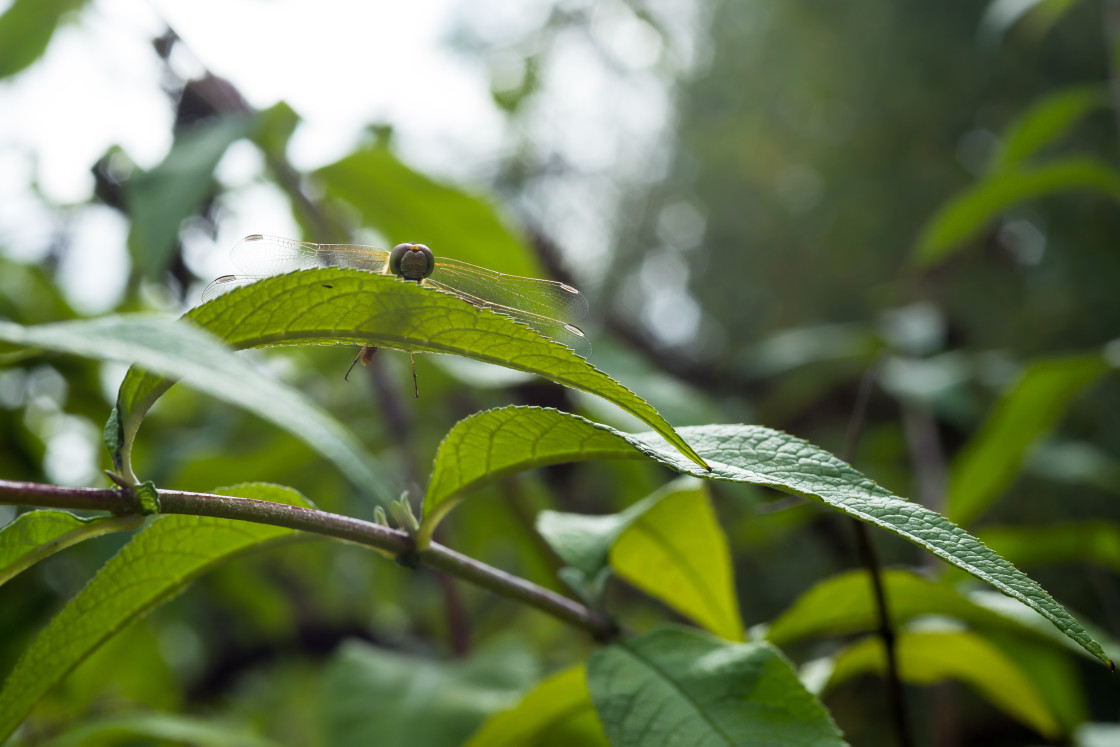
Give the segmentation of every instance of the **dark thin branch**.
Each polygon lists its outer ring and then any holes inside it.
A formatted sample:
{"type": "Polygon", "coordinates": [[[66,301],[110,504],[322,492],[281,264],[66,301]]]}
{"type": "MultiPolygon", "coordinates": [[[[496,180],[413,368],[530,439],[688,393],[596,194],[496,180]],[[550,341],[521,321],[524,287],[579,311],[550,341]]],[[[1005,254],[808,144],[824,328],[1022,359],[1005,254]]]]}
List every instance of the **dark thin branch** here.
{"type": "MultiPolygon", "coordinates": [[[[162,489],[159,493],[160,513],[205,516],[238,520],[283,527],[340,539],[386,551],[398,557],[414,559],[508,598],[517,600],[591,633],[598,640],[610,639],[615,628],[609,619],[569,598],[434,543],[419,553],[414,552],[412,538],[404,532],[366,521],[318,510],[258,500],[162,489]]],[[[0,504],[108,511],[115,514],[138,513],[138,503],[128,492],[110,489],[66,488],[43,484],[0,480],[0,504]]]]}
{"type": "MultiPolygon", "coordinates": [[[[896,637],[889,615],[885,590],[882,582],[881,565],[868,529],[864,523],[853,519],[852,523],[856,539],[857,551],[871,581],[878,625],[877,633],[882,641],[886,663],[886,676],[887,698],[895,726],[897,740],[901,747],[912,747],[913,743],[901,679],[898,671],[896,637]]],[[[869,401],[881,364],[881,359],[864,374],[861,380],[846,435],[842,458],[850,464],[854,459],[869,401]]]]}

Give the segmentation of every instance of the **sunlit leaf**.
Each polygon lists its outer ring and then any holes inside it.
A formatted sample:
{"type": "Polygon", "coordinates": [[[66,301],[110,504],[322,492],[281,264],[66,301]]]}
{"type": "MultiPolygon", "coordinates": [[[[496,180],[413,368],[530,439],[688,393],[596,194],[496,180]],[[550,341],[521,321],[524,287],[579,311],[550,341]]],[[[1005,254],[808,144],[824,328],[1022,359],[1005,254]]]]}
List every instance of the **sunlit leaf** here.
{"type": "MultiPolygon", "coordinates": [[[[170,515],[157,517],[106,563],[93,579],[59,612],[27,648],[0,688],[0,740],[11,734],[35,704],[51,688],[107,639],[158,605],[174,597],[200,575],[231,558],[270,541],[294,534],[294,530],[265,525],[205,517],[170,515]]],[[[225,495],[310,507],[304,498],[291,489],[271,485],[255,484],[238,486],[215,492],[225,495]]]]}
{"type": "MultiPolygon", "coordinates": [[[[506,408],[482,413],[459,422],[446,441],[459,429],[479,429],[479,438],[464,433],[454,436],[462,448],[440,450],[436,460],[464,463],[480,459],[485,466],[487,454],[509,449],[501,475],[541,466],[590,458],[581,448],[581,435],[597,441],[596,458],[632,459],[642,455],[680,472],[703,478],[763,485],[819,502],[852,517],[899,535],[1035,610],[1100,661],[1111,667],[1110,659],[1085,628],[1035,582],[951,521],[924,507],[891,494],[830,453],[788,434],[759,426],[721,425],[687,427],[677,430],[710,465],[711,471],[702,471],[652,434],[626,434],[556,410],[532,408],[506,408]],[[537,435],[549,433],[563,428],[570,450],[565,454],[562,442],[553,445],[545,452],[530,447],[537,435]],[[501,431],[516,417],[518,438],[506,438],[501,431]],[[603,438],[603,432],[614,436],[613,450],[603,438]]],[[[425,524],[430,532],[429,515],[446,514],[446,503],[461,500],[465,484],[457,479],[431,483],[425,499],[425,524]]],[[[486,482],[485,475],[475,476],[468,485],[473,489],[486,482]]],[[[461,467],[449,471],[459,475],[466,473],[461,467]]]]}
{"type": "Polygon", "coordinates": [[[234,142],[249,135],[255,123],[250,116],[221,119],[214,124],[201,124],[178,135],[164,161],[150,171],[136,174],[126,182],[126,198],[132,222],[128,245],[135,265],[146,277],[158,277],[165,270],[183,220],[195,212],[211,190],[214,170],[229,146],[234,142]]]}
{"type": "Polygon", "coordinates": [[[996,648],[1030,678],[1033,685],[1064,733],[1069,733],[1079,724],[1083,723],[1089,715],[1089,698],[1082,680],[1080,662],[1069,655],[1067,650],[1042,641],[995,630],[983,630],[982,634],[985,640],[996,648]]]}
{"type": "Polygon", "coordinates": [[[439,183],[403,164],[385,146],[375,145],[354,153],[315,172],[324,185],[329,196],[341,198],[352,205],[360,212],[364,224],[374,227],[392,243],[413,242],[427,244],[438,254],[514,275],[538,276],[542,270],[521,242],[497,215],[493,205],[453,187],[439,183]]]}
{"type": "Polygon", "coordinates": [[[940,261],[963,248],[964,243],[977,235],[990,223],[1009,209],[1022,203],[1059,193],[1078,190],[1099,193],[1120,201],[1120,173],[1103,162],[1084,157],[1072,157],[1037,166],[1022,166],[995,174],[966,189],[945,203],[923,228],[916,242],[915,258],[920,264],[928,266],[940,261]]]}
{"type": "Polygon", "coordinates": [[[1120,496],[1120,460],[1094,444],[1082,441],[1050,439],[1036,444],[1031,449],[1024,468],[1033,475],[1074,485],[1090,487],[1120,496]]]}
{"type": "Polygon", "coordinates": [[[1070,521],[1037,526],[986,527],[978,533],[985,543],[1002,556],[1019,565],[1027,567],[1065,563],[1093,563],[1120,573],[1120,523],[1101,521],[1070,521]]]}
{"type": "Polygon", "coordinates": [[[67,15],[83,7],[85,0],[15,0],[0,17],[0,78],[12,75],[26,68],[42,56],[56,29],[67,15]]]}
{"type": "Polygon", "coordinates": [[[588,686],[606,736],[615,747],[656,747],[679,744],[683,733],[688,735],[688,743],[720,745],[785,744],[842,745],[844,741],[822,705],[801,684],[792,668],[777,650],[767,643],[730,644],[697,632],[675,628],[662,628],[632,639],[624,640],[592,654],[588,664],[588,686]]]}
{"type": "Polygon", "coordinates": [[[686,477],[674,481],[659,491],[615,514],[591,515],[543,510],[537,517],[537,529],[561,559],[571,567],[580,570],[587,578],[592,578],[607,566],[610,548],[617,538],[646,511],[667,495],[680,491],[693,495],[698,493],[697,483],[694,478],[686,477]]]}
{"type": "MultiPolygon", "coordinates": [[[[1058,722],[1029,676],[1012,660],[977,634],[962,631],[938,632],[901,631],[896,639],[896,654],[900,678],[907,683],[928,685],[951,679],[963,681],[975,688],[985,699],[1004,712],[1048,737],[1055,737],[1061,732],[1058,722]]],[[[886,669],[881,639],[876,636],[861,640],[838,655],[828,688],[833,688],[859,674],[867,672],[881,673],[886,669]]]]}
{"type": "Polygon", "coordinates": [[[1011,168],[1051,144],[1088,115],[1109,106],[1110,100],[1107,88],[1099,85],[1090,85],[1062,90],[1043,99],[1032,106],[1005,132],[1002,145],[990,169],[993,173],[1011,168]]]}
{"type": "Polygon", "coordinates": [[[1018,473],[1030,446],[1051,429],[1065,412],[1072,399],[1111,368],[1101,355],[1091,354],[1039,360],[1027,367],[999,400],[988,418],[976,434],[962,449],[951,468],[947,515],[957,523],[966,524],[976,518],[1004,492],[1018,473]]]}
{"type": "MultiPolygon", "coordinates": [[[[498,313],[473,306],[452,295],[387,276],[351,269],[325,268],[266,278],[217,298],[188,312],[184,317],[238,349],[285,345],[340,344],[370,345],[419,352],[456,354],[542,376],[555,382],[602,397],[650,425],[683,452],[700,463],[700,459],[653,407],[567,348],[498,313]]],[[[133,368],[125,377],[118,396],[125,452],[147,408],[174,382],[133,368]]]]}
{"type": "Polygon", "coordinates": [[[327,668],[321,691],[320,715],[323,726],[323,744],[339,747],[376,745],[380,747],[458,747],[492,714],[512,706],[537,675],[535,661],[520,649],[510,646],[485,649],[462,661],[443,662],[399,653],[355,641],[344,645],[327,668]]]}
{"type": "MultiPolygon", "coordinates": [[[[1023,610],[1035,620],[1026,619],[1021,615],[1010,615],[976,601],[946,584],[932,581],[910,571],[892,569],[883,571],[881,577],[890,620],[895,627],[919,617],[930,616],[952,618],[987,632],[1000,631],[1042,642],[1046,645],[1087,655],[1087,651],[1062,634],[1035,612],[1003,596],[993,595],[1023,610]]],[[[764,628],[766,638],[780,647],[811,636],[836,636],[875,631],[879,625],[877,603],[873,595],[870,581],[865,571],[851,571],[822,580],[804,593],[785,611],[764,628]]]]}
{"type": "MultiPolygon", "coordinates": [[[[0,320],[0,338],[17,344],[57,350],[100,359],[135,363],[147,369],[183,379],[193,387],[252,412],[295,435],[333,463],[357,485],[377,499],[388,501],[396,497],[371,465],[371,457],[344,427],[308,402],[299,392],[262,374],[203,331],[178,321],[141,314],[23,327],[0,320]]],[[[126,377],[118,394],[118,406],[106,429],[107,442],[126,475],[131,471],[127,450],[139,424],[131,387],[137,377],[126,377]],[[117,418],[118,409],[133,420],[117,418]]],[[[147,402],[140,416],[152,402],[147,402]]]]}
{"type": "Polygon", "coordinates": [[[610,549],[610,565],[619,576],[724,639],[742,641],[744,634],[735,590],[733,564],[727,541],[712,508],[706,491],[702,485],[696,489],[668,494],[644,512],[622,532],[610,549]]]}
{"type": "Polygon", "coordinates": [[[565,670],[543,681],[512,708],[493,715],[467,743],[467,747],[537,747],[575,745],[591,747],[608,744],[590,699],[584,665],[579,665],[565,670]]]}
{"type": "Polygon", "coordinates": [[[48,510],[26,512],[0,529],[0,585],[37,562],[65,548],[91,538],[118,531],[133,529],[142,524],[142,518],[137,516],[84,518],[62,511],[48,510]]]}

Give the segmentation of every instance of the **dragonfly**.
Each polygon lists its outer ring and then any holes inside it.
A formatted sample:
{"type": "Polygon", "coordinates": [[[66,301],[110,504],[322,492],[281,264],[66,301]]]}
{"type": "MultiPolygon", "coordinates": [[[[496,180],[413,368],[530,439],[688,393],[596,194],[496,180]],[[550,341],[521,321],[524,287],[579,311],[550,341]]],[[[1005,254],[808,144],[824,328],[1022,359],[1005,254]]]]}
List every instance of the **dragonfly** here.
{"type": "MultiPolygon", "coordinates": [[[[474,306],[493,310],[522,323],[544,336],[568,347],[581,357],[590,357],[592,346],[585,333],[574,323],[586,317],[588,310],[586,298],[573,286],[557,281],[509,275],[450,258],[437,258],[426,245],[414,243],[403,243],[388,251],[360,244],[319,244],[272,236],[254,234],[245,237],[231,249],[231,260],[245,275],[227,275],[217,278],[203,290],[203,301],[209,300],[231,289],[271,276],[297,270],[330,267],[352,268],[380,274],[388,274],[447,292],[474,306]]],[[[368,364],[376,350],[376,346],[362,346],[346,377],[357,363],[368,364]]],[[[413,361],[414,391],[419,396],[413,361]]]]}

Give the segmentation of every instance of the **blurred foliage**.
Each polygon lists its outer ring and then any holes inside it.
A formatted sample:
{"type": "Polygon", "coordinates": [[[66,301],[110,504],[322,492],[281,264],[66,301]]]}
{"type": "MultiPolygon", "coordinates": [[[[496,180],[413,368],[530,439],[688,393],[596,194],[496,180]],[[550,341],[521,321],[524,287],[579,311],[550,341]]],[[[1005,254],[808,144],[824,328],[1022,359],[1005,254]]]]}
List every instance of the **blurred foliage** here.
{"type": "MultiPolygon", "coordinates": [[[[507,127],[501,156],[462,185],[414,166],[398,150],[392,122],[371,122],[371,137],[336,162],[302,175],[286,157],[300,115],[283,102],[255,112],[228,82],[207,73],[182,80],[169,65],[175,34],[156,40],[175,127],[165,161],[144,173],[117,147],[91,166],[97,186],[87,205],[45,205],[57,223],[43,260],[30,264],[0,235],[0,318],[28,326],[83,317],[59,280],[81,209],[106,205],[128,219],[129,278],[115,311],[174,307],[198,281],[185,260],[183,237],[217,233],[226,187],[214,172],[232,143],[252,143],[263,159],[256,180],[279,187],[308,241],[417,241],[500,272],[554,276],[585,288],[598,315],[593,363],[650,401],[672,424],[753,421],[840,452],[861,378],[875,370],[866,420],[850,461],[889,490],[956,518],[1076,612],[1115,658],[1120,628],[1120,526],[1119,251],[1115,0],[821,2],[776,0],[647,3],[614,1],[598,4],[544,2],[536,21],[487,32],[488,4],[464,14],[448,45],[492,74],[492,101],[507,127]],[[582,50],[566,86],[600,92],[602,79],[668,103],[665,129],[645,151],[623,125],[657,112],[643,97],[610,99],[614,117],[593,136],[558,88],[574,48],[582,50]],[[605,29],[625,30],[658,52],[645,64],[626,59],[605,29]],[[566,131],[608,155],[580,160],[562,137],[566,131]]],[[[599,738],[579,663],[594,647],[582,635],[535,611],[423,570],[411,573],[354,548],[318,542],[284,546],[223,566],[100,649],[41,701],[18,738],[30,743],[370,743],[370,715],[379,714],[380,739],[433,744],[502,744],[523,733],[543,744],[569,733],[599,738]],[[570,721],[531,704],[553,691],[577,714],[570,721]]],[[[870,588],[841,517],[752,485],[711,484],[705,514],[641,513],[676,489],[667,470],[644,460],[550,466],[489,485],[439,527],[437,541],[552,589],[578,589],[640,632],[699,607],[651,590],[653,601],[611,575],[607,556],[637,523],[683,533],[732,566],[735,598],[726,599],[726,578],[708,601],[790,656],[853,744],[885,744],[893,737],[882,700],[882,658],[870,588]]],[[[1116,678],[1063,644],[1054,630],[984,603],[961,578],[913,547],[877,532],[891,617],[900,628],[906,693],[922,743],[1031,744],[1047,737],[1084,745],[1115,727],[1116,678]]],[[[407,359],[385,350],[346,385],[350,351],[311,347],[250,357],[344,423],[417,503],[439,445],[456,421],[481,410],[510,404],[559,407],[633,432],[634,420],[550,383],[424,355],[416,361],[422,397],[413,400],[407,359]]],[[[150,414],[132,460],[136,472],[166,488],[201,490],[252,480],[289,484],[323,508],[369,519],[369,503],[311,446],[263,419],[178,386],[150,414]]],[[[112,462],[98,440],[124,370],[90,360],[0,346],[0,478],[97,485],[112,462]]],[[[38,630],[128,538],[118,533],[66,548],[0,588],[0,671],[10,672],[38,630]]],[[[34,66],[59,26],[92,11],[81,2],[16,0],[0,17],[0,78],[34,66]]],[[[758,641],[734,647],[678,630],[636,638],[652,660],[674,653],[657,635],[786,671],[789,662],[758,641]]],[[[635,666],[621,645],[597,652],[599,665],[635,666]]],[[[638,704],[651,715],[672,700],[638,704]]],[[[0,505],[0,525],[17,514],[0,505]]],[[[598,707],[614,696],[590,692],[598,707]]]]}

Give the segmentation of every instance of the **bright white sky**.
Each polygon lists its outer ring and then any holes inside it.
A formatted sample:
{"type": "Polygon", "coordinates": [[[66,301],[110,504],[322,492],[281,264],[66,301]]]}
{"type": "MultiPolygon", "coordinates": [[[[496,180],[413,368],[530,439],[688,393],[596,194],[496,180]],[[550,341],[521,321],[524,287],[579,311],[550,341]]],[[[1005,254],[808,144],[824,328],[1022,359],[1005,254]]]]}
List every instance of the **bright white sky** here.
{"type": "MultiPolygon", "coordinates": [[[[496,50],[540,27],[554,6],[553,0],[415,0],[408,2],[341,0],[95,0],[55,34],[45,56],[24,72],[0,82],[0,251],[31,262],[44,256],[57,236],[60,214],[46,206],[73,205],[62,227],[71,243],[57,274],[61,287],[75,306],[90,315],[110,310],[123,292],[127,270],[127,221],[114,210],[88,202],[94,185],[90,167],[115,144],[145,170],[161,162],[171,143],[172,105],[161,89],[161,65],[150,42],[170,25],[183,40],[171,62],[181,78],[196,77],[204,68],[229,80],[259,109],[285,99],[304,120],[292,140],[289,158],[298,169],[310,170],[349,153],[371,123],[392,124],[397,148],[407,162],[428,173],[469,183],[505,156],[519,133],[572,166],[573,179],[552,180],[549,193],[533,194],[534,206],[574,258],[589,260],[611,249],[620,186],[657,181],[669,162],[663,136],[672,119],[671,91],[656,66],[667,61],[680,72],[703,64],[701,1],[661,0],[667,42],[621,3],[563,0],[569,10],[583,9],[591,17],[587,29],[556,34],[541,79],[546,94],[533,99],[515,134],[491,101],[491,76],[509,72],[515,85],[523,49],[486,60],[452,51],[446,39],[465,27],[496,50]]],[[[200,278],[232,272],[227,249],[246,233],[297,234],[286,200],[275,187],[259,182],[260,155],[250,144],[234,144],[219,166],[217,175],[226,187],[217,242],[184,229],[185,260],[200,278]]],[[[660,261],[635,275],[655,327],[685,339],[695,327],[699,312],[686,291],[687,263],[660,261]],[[659,313],[654,298],[671,301],[669,313],[659,313]]],[[[77,485],[96,478],[97,428],[77,437],[80,428],[56,412],[58,439],[46,433],[53,480],[77,485]],[[88,455],[76,457],[76,442],[86,443],[88,455]]],[[[663,249],[655,256],[665,259],[677,250],[663,249]]]]}
{"type": "MultiPolygon", "coordinates": [[[[452,51],[445,40],[464,26],[497,49],[541,25],[555,4],[548,0],[424,0],[405,3],[344,0],[92,0],[77,20],[60,28],[42,60],[0,86],[0,250],[24,259],[40,258],[50,245],[58,222],[27,189],[34,182],[49,203],[80,205],[88,200],[94,184],[89,167],[114,144],[144,169],[160,163],[170,145],[171,105],[160,89],[160,66],[150,42],[169,25],[184,39],[171,61],[181,77],[195,76],[204,68],[229,79],[259,109],[285,99],[305,122],[294,135],[289,156],[296,168],[311,169],[349,153],[370,123],[391,123],[397,148],[407,162],[427,172],[468,183],[505,155],[514,140],[490,96],[491,75],[502,67],[501,56],[487,61],[452,51]]],[[[539,72],[548,95],[538,99],[523,122],[529,136],[593,178],[536,199],[550,208],[560,242],[585,260],[609,249],[611,207],[621,182],[656,179],[667,164],[659,140],[672,115],[669,94],[654,67],[665,51],[661,37],[620,3],[568,0],[569,9],[593,9],[587,34],[569,33],[554,38],[550,67],[539,72]]],[[[289,234],[295,231],[285,200],[274,187],[254,182],[262,164],[255,149],[244,143],[232,147],[217,173],[230,190],[223,198],[223,218],[217,242],[185,232],[186,262],[202,277],[232,271],[224,249],[249,232],[289,234]]],[[[126,222],[111,209],[89,205],[72,212],[68,234],[77,243],[60,268],[59,281],[74,303],[89,314],[112,308],[124,284],[126,222]]],[[[673,65],[689,67],[699,17],[690,2],[665,2],[673,65]]],[[[508,54],[515,78],[520,58],[513,50],[508,54]]]]}
{"type": "MultiPolygon", "coordinates": [[[[264,108],[284,99],[304,117],[289,154],[296,167],[306,169],[331,162],[351,150],[369,123],[386,122],[395,126],[400,148],[410,163],[454,177],[468,177],[479,162],[496,157],[505,140],[504,123],[490,99],[489,72],[443,45],[460,0],[428,0],[413,3],[268,0],[199,0],[191,1],[95,0],[76,21],[60,28],[43,59],[11,80],[0,82],[0,237],[4,251],[30,259],[41,255],[51,242],[54,221],[26,189],[33,181],[54,204],[79,204],[89,199],[93,186],[90,166],[115,143],[144,169],[160,163],[170,145],[171,106],[160,88],[160,66],[150,43],[169,23],[184,40],[172,61],[178,72],[187,78],[205,68],[232,81],[254,106],[264,108]]],[[[121,288],[126,224],[109,209],[94,207],[75,212],[77,246],[62,269],[61,282],[78,305],[90,312],[110,307],[121,288]]],[[[219,244],[251,232],[293,233],[294,227],[283,199],[273,188],[250,184],[261,164],[252,146],[233,147],[218,172],[225,183],[243,187],[229,196],[219,244]]],[[[188,247],[193,266],[204,274],[228,270],[223,253],[211,258],[210,247],[188,247]]],[[[533,23],[531,1],[500,20],[508,24],[533,23]]]]}

